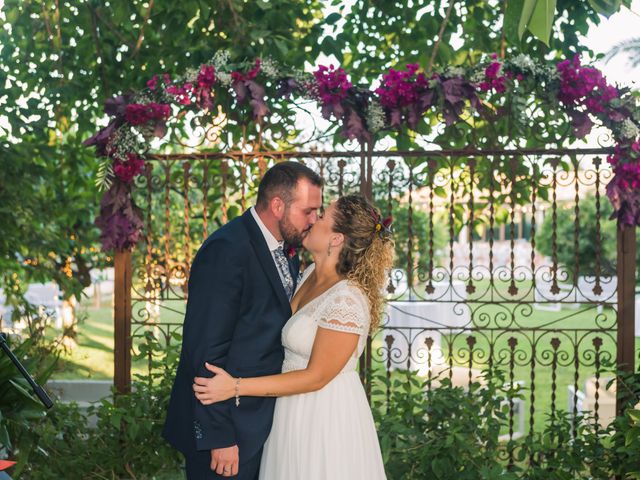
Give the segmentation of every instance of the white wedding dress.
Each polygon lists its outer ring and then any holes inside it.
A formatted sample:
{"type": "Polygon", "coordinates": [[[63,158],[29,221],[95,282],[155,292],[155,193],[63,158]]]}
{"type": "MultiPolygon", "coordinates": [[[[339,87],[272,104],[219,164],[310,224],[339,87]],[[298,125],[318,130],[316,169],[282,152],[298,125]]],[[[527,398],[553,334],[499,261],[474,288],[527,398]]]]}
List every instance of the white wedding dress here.
{"type": "MultiPolygon", "coordinates": [[[[285,350],[283,372],[304,369],[308,365],[317,327],[360,334],[357,350],[339,374],[322,389],[314,392],[277,398],[271,432],[264,447],[259,476],[260,480],[382,480],[386,479],[381,453],[373,419],[356,367],[365,345],[370,321],[368,302],[360,289],[343,280],[298,310],[288,321],[282,331],[282,340],[285,350]]],[[[306,280],[315,266],[311,265],[306,269],[298,287],[306,280]]]]}

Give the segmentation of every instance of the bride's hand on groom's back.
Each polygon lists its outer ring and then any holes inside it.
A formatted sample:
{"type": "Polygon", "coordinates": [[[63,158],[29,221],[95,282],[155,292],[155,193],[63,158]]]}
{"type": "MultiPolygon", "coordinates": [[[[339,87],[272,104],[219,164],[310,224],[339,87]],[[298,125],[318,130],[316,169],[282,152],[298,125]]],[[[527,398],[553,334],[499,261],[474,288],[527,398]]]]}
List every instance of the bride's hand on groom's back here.
{"type": "Polygon", "coordinates": [[[204,405],[208,405],[226,400],[235,396],[236,381],[232,376],[227,373],[224,369],[205,363],[205,367],[215,375],[211,378],[201,377],[195,377],[193,387],[196,398],[204,405]]]}

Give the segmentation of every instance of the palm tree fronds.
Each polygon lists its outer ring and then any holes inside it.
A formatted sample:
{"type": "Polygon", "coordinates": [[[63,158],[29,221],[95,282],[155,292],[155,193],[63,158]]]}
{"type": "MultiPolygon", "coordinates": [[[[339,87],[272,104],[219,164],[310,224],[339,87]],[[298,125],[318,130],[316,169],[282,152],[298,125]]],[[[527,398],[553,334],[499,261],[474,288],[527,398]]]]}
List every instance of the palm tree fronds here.
{"type": "Polygon", "coordinates": [[[640,66],[640,37],[637,37],[626,40],[615,45],[605,54],[605,61],[609,62],[612,58],[621,54],[625,54],[629,56],[628,63],[634,68],[640,66]]]}

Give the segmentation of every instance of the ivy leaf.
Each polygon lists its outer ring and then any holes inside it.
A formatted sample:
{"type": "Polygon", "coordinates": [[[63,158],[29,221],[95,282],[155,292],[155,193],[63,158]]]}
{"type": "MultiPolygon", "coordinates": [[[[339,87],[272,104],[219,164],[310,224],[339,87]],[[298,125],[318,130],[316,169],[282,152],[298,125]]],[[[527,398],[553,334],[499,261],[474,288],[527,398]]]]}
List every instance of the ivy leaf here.
{"type": "Polygon", "coordinates": [[[341,17],[340,13],[335,12],[333,13],[332,13],[326,17],[325,22],[326,24],[331,25],[335,24],[341,17]]]}

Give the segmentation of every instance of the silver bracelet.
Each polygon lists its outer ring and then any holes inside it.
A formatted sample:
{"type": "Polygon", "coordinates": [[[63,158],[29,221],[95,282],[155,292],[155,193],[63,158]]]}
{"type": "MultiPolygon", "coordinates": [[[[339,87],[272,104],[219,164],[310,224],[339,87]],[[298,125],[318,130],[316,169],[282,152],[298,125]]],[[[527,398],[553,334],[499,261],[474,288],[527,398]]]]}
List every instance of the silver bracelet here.
{"type": "Polygon", "coordinates": [[[237,379],[236,377],[235,390],[235,403],[236,407],[238,407],[240,403],[239,387],[241,379],[243,378],[239,377],[237,379]]]}

